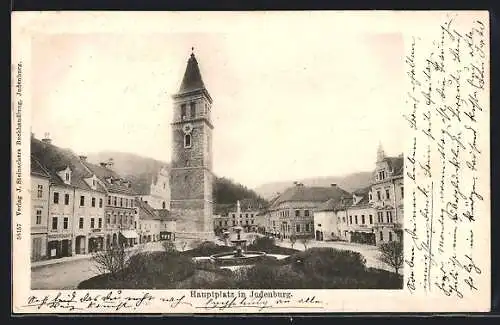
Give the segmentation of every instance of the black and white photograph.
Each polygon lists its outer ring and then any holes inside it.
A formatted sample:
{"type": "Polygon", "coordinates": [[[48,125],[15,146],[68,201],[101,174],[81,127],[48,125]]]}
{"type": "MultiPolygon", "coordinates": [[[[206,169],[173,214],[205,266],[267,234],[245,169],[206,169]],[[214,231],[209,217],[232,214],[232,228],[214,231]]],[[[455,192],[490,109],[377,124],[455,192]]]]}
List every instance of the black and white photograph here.
{"type": "MultiPolygon", "coordinates": [[[[141,301],[153,300],[156,290],[188,291],[177,303],[212,311],[217,308],[264,308],[292,299],[294,290],[349,290],[349,294],[368,293],[372,302],[390,292],[411,298],[411,294],[465,297],[481,273],[479,258],[467,253],[446,255],[452,244],[443,237],[456,236],[481,244],[479,233],[473,238],[474,210],[466,211],[471,204],[482,210],[489,194],[466,187],[475,176],[482,157],[469,158],[487,136],[470,138],[468,132],[488,107],[478,101],[484,80],[484,60],[460,71],[449,62],[470,52],[473,61],[483,53],[482,24],[473,22],[470,34],[455,29],[450,15],[430,29],[436,38],[418,47],[405,32],[387,24],[391,15],[333,13],[316,16],[306,13],[260,13],[152,14],[89,17],[87,31],[70,16],[57,18],[54,29],[30,33],[29,56],[13,64],[14,93],[24,100],[22,129],[24,180],[29,196],[23,196],[23,209],[29,213],[23,226],[24,260],[29,263],[29,291],[52,292],[109,291],[107,299],[89,299],[90,304],[108,313],[114,290],[149,290],[141,301]],[[455,109],[450,98],[456,96],[460,75],[464,84],[455,109]],[[209,298],[204,307],[195,307],[187,298],[209,298]],[[230,303],[215,301],[232,292],[236,292],[230,303]],[[423,59],[433,46],[444,51],[423,59]],[[130,26],[141,22],[149,27],[132,31],[130,26]],[[483,81],[466,97],[474,80],[483,81]],[[457,268],[469,270],[463,280],[457,268]],[[455,46],[456,37],[464,40],[455,46]]],[[[23,302],[25,307],[51,305],[40,294],[23,302]]],[[[306,305],[321,304],[319,296],[306,295],[295,303],[306,305]]],[[[57,298],[57,305],[73,310],[72,298],[57,298]]]]}

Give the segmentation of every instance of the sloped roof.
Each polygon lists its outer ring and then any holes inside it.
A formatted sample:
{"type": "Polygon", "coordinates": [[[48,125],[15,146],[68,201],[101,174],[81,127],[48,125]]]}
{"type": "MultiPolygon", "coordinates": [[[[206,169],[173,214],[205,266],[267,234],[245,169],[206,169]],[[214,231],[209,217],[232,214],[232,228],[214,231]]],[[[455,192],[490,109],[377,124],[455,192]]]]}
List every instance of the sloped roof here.
{"type": "Polygon", "coordinates": [[[50,174],[49,173],[40,163],[32,154],[31,157],[31,174],[34,175],[47,178],[50,178],[50,174]]]}
{"type": "Polygon", "coordinates": [[[181,85],[179,90],[179,94],[193,91],[198,90],[206,89],[204,84],[198,64],[194,53],[192,53],[188,61],[181,85]]]}
{"type": "Polygon", "coordinates": [[[136,206],[140,209],[138,209],[139,218],[142,220],[160,220],[159,216],[151,206],[147,203],[141,200],[135,198],[135,202],[136,206]]]}
{"type": "Polygon", "coordinates": [[[273,202],[273,206],[277,205],[284,202],[295,201],[301,201],[324,202],[330,199],[334,199],[339,200],[342,196],[347,197],[352,195],[350,193],[337,186],[323,187],[310,187],[302,185],[297,185],[287,189],[273,202]]]}
{"type": "Polygon", "coordinates": [[[105,184],[106,188],[109,192],[130,195],[136,195],[136,193],[133,189],[126,186],[122,184],[110,184],[106,179],[110,177],[114,179],[123,179],[119,174],[108,168],[87,162],[82,163],[102,181],[105,184]]]}
{"type": "MultiPolygon", "coordinates": [[[[68,186],[57,174],[68,167],[71,169],[71,175],[70,185],[81,189],[92,190],[92,188],[83,179],[92,177],[93,174],[87,170],[78,156],[68,149],[63,149],[51,144],[43,142],[33,137],[31,139],[31,154],[48,173],[50,177],[51,182],[60,186],[68,186]]],[[[96,190],[100,192],[105,192],[105,189],[99,184],[97,184],[96,190]]]]}
{"type": "Polygon", "coordinates": [[[371,186],[372,185],[361,188],[358,189],[353,192],[356,196],[363,196],[368,195],[371,189],[371,186]]]}
{"type": "Polygon", "coordinates": [[[315,211],[336,211],[344,209],[349,206],[352,202],[352,198],[346,197],[343,197],[339,198],[332,198],[321,204],[315,211]],[[343,199],[344,201],[341,200],[343,199]]]}
{"type": "Polygon", "coordinates": [[[404,166],[404,158],[401,156],[397,157],[387,157],[383,159],[388,163],[389,169],[390,167],[393,171],[393,176],[399,176],[403,174],[404,166]]]}

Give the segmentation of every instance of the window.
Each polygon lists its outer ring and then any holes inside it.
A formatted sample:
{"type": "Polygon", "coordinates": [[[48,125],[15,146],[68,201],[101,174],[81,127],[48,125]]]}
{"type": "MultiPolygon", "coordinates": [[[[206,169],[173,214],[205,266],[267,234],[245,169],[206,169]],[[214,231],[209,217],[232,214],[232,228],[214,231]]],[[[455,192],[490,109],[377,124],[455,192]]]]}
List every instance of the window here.
{"type": "Polygon", "coordinates": [[[248,219],[247,221],[246,219],[246,225],[250,224],[249,223],[248,219]]]}
{"type": "Polygon", "coordinates": [[[83,229],[84,225],[84,218],[80,217],[79,220],[79,229],[83,229]]]}
{"type": "MultiPolygon", "coordinates": [[[[251,223],[252,225],[254,224],[254,220],[251,220],[251,223]]],[[[226,222],[227,223],[227,222],[226,222]]],[[[227,224],[226,224],[227,225],[227,224]]]]}
{"type": "Polygon", "coordinates": [[[365,215],[361,215],[361,223],[364,224],[365,224],[365,215]]]}
{"type": "Polygon", "coordinates": [[[166,209],[166,204],[163,200],[162,205],[162,209],[166,209]]]}
{"type": "Polygon", "coordinates": [[[113,205],[116,206],[117,204],[117,198],[115,195],[113,198],[113,205]]]}
{"type": "Polygon", "coordinates": [[[85,197],[84,196],[80,196],[80,206],[84,206],[85,202],[85,197]]]}
{"type": "Polygon", "coordinates": [[[372,224],[373,224],[373,219],[372,215],[369,215],[369,223],[372,224]]]}
{"type": "Polygon", "coordinates": [[[120,198],[120,207],[123,207],[123,198],[120,198]]]}
{"type": "Polygon", "coordinates": [[[181,107],[181,119],[185,119],[186,117],[186,104],[182,104],[181,107]]]}
{"type": "Polygon", "coordinates": [[[305,227],[305,231],[308,232],[310,231],[310,228],[312,230],[310,226],[310,224],[306,224],[305,227]]]}
{"type": "Polygon", "coordinates": [[[401,194],[401,198],[404,198],[404,187],[402,187],[400,188],[401,194]]]}
{"type": "Polygon", "coordinates": [[[389,231],[389,241],[392,241],[392,232],[389,231]]]}
{"type": "Polygon", "coordinates": [[[233,212],[232,217],[233,218],[235,218],[235,214],[233,212]]]}
{"type": "Polygon", "coordinates": [[[296,232],[300,232],[300,226],[298,223],[296,226],[296,232]]]}
{"type": "Polygon", "coordinates": [[[381,170],[383,171],[379,171],[379,179],[380,181],[385,179],[385,171],[381,170]]]}
{"type": "Polygon", "coordinates": [[[186,148],[190,148],[191,146],[191,135],[189,134],[185,134],[184,139],[184,147],[186,148]]]}
{"type": "Polygon", "coordinates": [[[392,211],[387,211],[386,214],[387,219],[387,223],[392,223],[393,219],[392,221],[392,211]]]}
{"type": "Polygon", "coordinates": [[[235,220],[232,221],[233,226],[237,225],[236,224],[235,220]]]}
{"type": "Polygon", "coordinates": [[[41,224],[42,220],[41,222],[42,216],[42,210],[36,210],[36,223],[37,225],[41,224]]]}
{"type": "Polygon", "coordinates": [[[103,206],[103,200],[101,197],[99,200],[99,208],[102,208],[103,206]]]}
{"type": "Polygon", "coordinates": [[[96,202],[94,197],[92,197],[91,202],[91,206],[94,207],[95,207],[95,204],[96,202]]]}
{"type": "Polygon", "coordinates": [[[228,224],[228,221],[227,220],[224,222],[225,226],[229,225],[228,224]]]}
{"type": "Polygon", "coordinates": [[[59,202],[59,194],[58,192],[54,192],[53,195],[53,202],[54,204],[58,204],[59,202]]]}
{"type": "Polygon", "coordinates": [[[70,197],[69,194],[65,194],[65,196],[64,201],[65,205],[69,205],[69,201],[70,197]]]}
{"type": "Polygon", "coordinates": [[[163,189],[166,189],[166,183],[163,183],[163,189]]]}
{"type": "Polygon", "coordinates": [[[92,181],[93,186],[95,187],[96,186],[96,182],[94,178],[92,181]]]}
{"type": "Polygon", "coordinates": [[[108,196],[108,205],[111,205],[111,196],[108,196]]]}
{"type": "Polygon", "coordinates": [[[300,210],[295,210],[295,216],[298,217],[300,216],[300,210]]]}
{"type": "Polygon", "coordinates": [[[245,216],[247,219],[249,216],[247,212],[245,216]]]}
{"type": "Polygon", "coordinates": [[[57,220],[58,218],[57,217],[53,217],[52,220],[52,230],[56,230],[57,228],[58,220],[57,220]]]}
{"type": "Polygon", "coordinates": [[[380,231],[380,241],[383,241],[383,233],[384,232],[380,231]]]}
{"type": "Polygon", "coordinates": [[[377,200],[380,201],[381,199],[381,195],[380,191],[377,191],[377,200]]]}
{"type": "Polygon", "coordinates": [[[116,224],[117,220],[116,215],[113,215],[113,224],[116,224]]]}
{"type": "Polygon", "coordinates": [[[37,196],[37,198],[42,198],[43,194],[43,185],[38,185],[37,196]]]}
{"type": "Polygon", "coordinates": [[[372,195],[373,194],[369,193],[369,200],[372,201],[372,195]]]}
{"type": "Polygon", "coordinates": [[[98,227],[99,229],[102,228],[102,218],[99,218],[98,221],[98,227]]]}
{"type": "Polygon", "coordinates": [[[110,215],[106,216],[106,224],[110,224],[110,216],[108,216],[110,215]]]}
{"type": "Polygon", "coordinates": [[[95,225],[95,219],[93,218],[91,218],[90,227],[91,228],[93,229],[95,225]]]}
{"type": "Polygon", "coordinates": [[[346,224],[346,218],[344,217],[342,219],[344,224],[345,222],[346,224]]]}
{"type": "Polygon", "coordinates": [[[358,224],[358,217],[359,216],[355,215],[355,224],[358,224]]]}
{"type": "Polygon", "coordinates": [[[196,113],[196,104],[195,102],[191,102],[190,105],[190,109],[191,109],[190,113],[190,117],[193,118],[195,117],[196,113]]]}
{"type": "Polygon", "coordinates": [[[390,193],[389,189],[386,189],[385,191],[386,195],[386,199],[390,199],[390,193]]]}
{"type": "Polygon", "coordinates": [[[378,219],[378,223],[383,223],[383,212],[377,212],[378,219]]]}
{"type": "Polygon", "coordinates": [[[304,210],[304,215],[305,217],[309,217],[309,210],[304,210]]]}
{"type": "Polygon", "coordinates": [[[352,224],[352,216],[349,216],[349,223],[352,224]]]}
{"type": "Polygon", "coordinates": [[[69,173],[65,173],[65,179],[68,183],[69,181],[69,173]]]}
{"type": "Polygon", "coordinates": [[[64,217],[63,222],[63,229],[68,229],[68,217],[64,217]]]}

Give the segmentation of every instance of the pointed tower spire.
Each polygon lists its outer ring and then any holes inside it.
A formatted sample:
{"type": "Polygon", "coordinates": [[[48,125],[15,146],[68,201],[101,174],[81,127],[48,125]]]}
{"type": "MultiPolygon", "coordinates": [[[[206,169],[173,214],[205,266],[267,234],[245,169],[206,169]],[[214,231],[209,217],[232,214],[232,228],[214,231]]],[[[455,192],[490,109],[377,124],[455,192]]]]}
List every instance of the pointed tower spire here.
{"type": "Polygon", "coordinates": [[[382,146],[381,142],[379,142],[377,153],[377,160],[378,162],[381,161],[385,158],[385,153],[382,146]]]}
{"type": "Polygon", "coordinates": [[[179,90],[179,94],[199,90],[205,89],[205,87],[201,74],[196,58],[194,54],[194,47],[191,47],[192,52],[188,61],[181,85],[179,90]]]}

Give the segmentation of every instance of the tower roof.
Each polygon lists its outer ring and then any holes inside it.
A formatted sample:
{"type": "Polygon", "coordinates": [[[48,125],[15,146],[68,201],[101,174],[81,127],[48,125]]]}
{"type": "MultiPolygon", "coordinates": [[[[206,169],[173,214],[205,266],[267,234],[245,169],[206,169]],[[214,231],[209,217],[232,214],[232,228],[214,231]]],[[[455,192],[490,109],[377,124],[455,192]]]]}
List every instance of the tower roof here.
{"type": "Polygon", "coordinates": [[[193,91],[198,90],[206,90],[196,58],[193,52],[191,55],[187,63],[187,66],[183,78],[179,91],[179,94],[193,91]]]}

